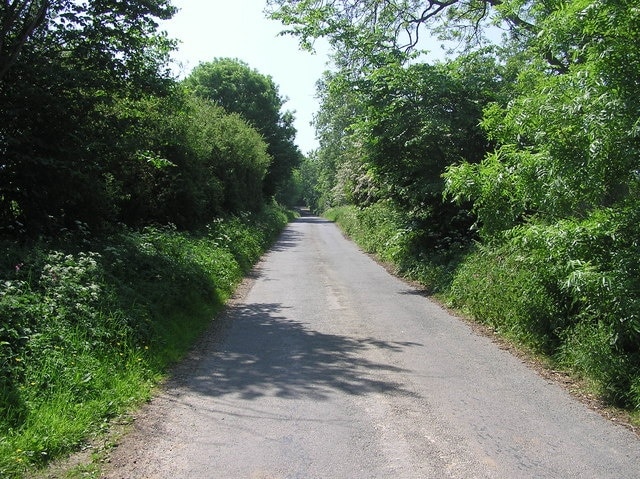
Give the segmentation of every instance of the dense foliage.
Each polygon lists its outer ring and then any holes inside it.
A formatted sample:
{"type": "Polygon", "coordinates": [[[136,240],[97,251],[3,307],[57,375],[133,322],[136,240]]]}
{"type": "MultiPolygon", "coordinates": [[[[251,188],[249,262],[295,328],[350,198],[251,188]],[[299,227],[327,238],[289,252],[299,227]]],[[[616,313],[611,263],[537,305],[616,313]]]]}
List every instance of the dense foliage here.
{"type": "Polygon", "coordinates": [[[292,114],[279,112],[283,103],[272,81],[237,61],[216,60],[221,65],[236,65],[240,73],[261,82],[257,90],[248,89],[242,94],[257,101],[253,108],[233,109],[221,91],[203,97],[169,75],[168,57],[175,43],[159,30],[159,21],[169,19],[175,11],[169,0],[15,0],[0,2],[0,477],[14,477],[77,447],[115,415],[146,396],[169,363],[183,354],[238,282],[287,221],[285,214],[271,202],[273,195],[294,195],[299,180],[293,168],[299,160],[292,114]]]}
{"type": "Polygon", "coordinates": [[[99,431],[108,427],[107,421],[147,399],[170,363],[180,358],[207,326],[238,283],[273,240],[288,220],[281,208],[269,206],[260,213],[244,214],[213,222],[199,233],[180,232],[173,227],[148,227],[140,231],[122,231],[97,240],[87,233],[67,234],[56,241],[41,241],[29,248],[5,241],[1,243],[0,312],[0,474],[4,478],[20,477],[59,455],[75,450],[99,431]]]}
{"type": "Polygon", "coordinates": [[[167,96],[172,84],[163,68],[172,43],[157,32],[156,19],[168,18],[174,10],[166,1],[124,3],[113,1],[83,3],[68,1],[42,2],[4,2],[0,12],[3,26],[8,25],[28,7],[20,4],[42,5],[45,13],[26,39],[11,28],[3,32],[2,45],[7,49],[18,41],[20,54],[4,64],[7,68],[0,80],[0,150],[2,157],[0,180],[0,215],[3,232],[22,230],[31,233],[52,232],[52,228],[72,226],[75,220],[98,222],[104,219],[112,220],[113,207],[110,197],[110,172],[119,158],[111,154],[112,131],[105,129],[101,109],[112,108],[121,97],[138,99],[148,95],[167,96]]]}
{"type": "MultiPolygon", "coordinates": [[[[476,237],[468,232],[475,221],[468,203],[443,202],[445,182],[442,176],[447,167],[463,160],[476,163],[481,160],[493,144],[479,126],[484,106],[499,98],[503,80],[503,69],[490,55],[478,53],[467,55],[447,64],[428,65],[423,63],[402,64],[390,61],[385,65],[357,75],[344,72],[328,74],[321,85],[322,106],[317,122],[321,148],[304,163],[302,170],[309,186],[305,194],[312,207],[320,212],[330,207],[348,204],[367,208],[383,202],[385,209],[393,209],[407,255],[414,257],[428,257],[441,267],[454,260],[457,253],[476,237]]],[[[415,262],[407,258],[403,268],[415,262]]]]}
{"type": "Polygon", "coordinates": [[[0,6],[2,76],[0,80],[0,232],[9,236],[55,234],[62,228],[73,229],[79,220],[95,230],[104,230],[116,223],[140,225],[171,222],[182,228],[200,227],[222,213],[258,209],[264,199],[276,194],[288,184],[301,155],[294,143],[293,114],[280,112],[283,102],[273,81],[238,61],[222,59],[197,67],[187,84],[202,78],[202,72],[231,71],[235,76],[226,79],[246,101],[239,108],[224,86],[203,96],[201,89],[190,89],[170,77],[166,61],[174,43],[158,30],[158,20],[169,18],[174,10],[166,0],[123,2],[115,1],[76,2],[59,0],[52,2],[11,2],[0,6]]]}
{"type": "MultiPolygon", "coordinates": [[[[604,394],[618,404],[640,409],[640,277],[638,267],[640,256],[637,231],[640,144],[638,127],[640,59],[633,45],[640,40],[640,12],[634,2],[586,1],[564,1],[562,7],[535,19],[541,33],[523,51],[533,60],[523,65],[508,106],[492,105],[484,114],[483,126],[499,147],[476,166],[464,163],[447,171],[448,192],[456,198],[472,199],[486,247],[473,255],[467,266],[505,253],[512,263],[506,271],[518,271],[521,279],[514,283],[506,277],[499,282],[512,288],[521,283],[520,296],[544,305],[544,311],[521,306],[516,300],[512,303],[518,314],[489,314],[492,322],[499,315],[521,323],[518,330],[535,329],[537,340],[561,361],[596,381],[604,394]],[[560,69],[543,60],[542,51],[563,59],[560,69]]],[[[488,295],[460,285],[470,273],[464,268],[454,287],[456,300],[475,312],[481,298],[488,295]]]]}
{"type": "Polygon", "coordinates": [[[282,192],[290,179],[292,172],[300,163],[301,154],[294,142],[296,133],[293,124],[293,114],[288,111],[282,111],[285,101],[280,95],[277,87],[271,78],[256,71],[240,60],[226,59],[217,59],[211,62],[199,64],[185,80],[185,84],[196,96],[210,100],[223,107],[226,111],[239,114],[258,130],[268,145],[267,151],[273,158],[264,183],[265,195],[272,196],[282,192]]]}
{"type": "Polygon", "coordinates": [[[374,0],[304,1],[270,0],[271,12],[308,48],[318,36],[327,36],[334,47],[337,69],[320,84],[322,107],[317,123],[321,147],[303,165],[306,200],[318,210],[339,206],[330,213],[361,240],[363,246],[398,264],[408,274],[421,279],[432,289],[443,291],[448,300],[508,336],[550,356],[553,360],[587,379],[612,403],[640,411],[640,249],[637,226],[640,160],[639,137],[640,60],[636,46],[640,40],[640,11],[633,0],[524,0],[382,1],[374,0]],[[466,45],[465,53],[436,65],[424,64],[414,52],[418,35],[426,30],[442,39],[458,39],[466,45]],[[489,50],[483,48],[482,35],[486,21],[503,28],[503,42],[489,50]]]}

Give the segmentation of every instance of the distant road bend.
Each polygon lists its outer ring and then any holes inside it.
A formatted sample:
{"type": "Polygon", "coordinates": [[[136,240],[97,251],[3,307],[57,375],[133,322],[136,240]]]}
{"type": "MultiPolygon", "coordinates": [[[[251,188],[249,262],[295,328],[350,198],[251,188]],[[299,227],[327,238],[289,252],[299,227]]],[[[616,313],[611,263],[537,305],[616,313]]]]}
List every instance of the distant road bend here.
{"type": "Polygon", "coordinates": [[[256,270],[248,290],[232,305],[190,358],[182,364],[164,392],[142,412],[132,431],[113,452],[106,478],[305,478],[357,479],[362,478],[598,478],[640,478],[640,441],[633,433],[602,418],[505,351],[384,270],[343,237],[335,225],[316,217],[303,217],[290,224],[256,270]]]}

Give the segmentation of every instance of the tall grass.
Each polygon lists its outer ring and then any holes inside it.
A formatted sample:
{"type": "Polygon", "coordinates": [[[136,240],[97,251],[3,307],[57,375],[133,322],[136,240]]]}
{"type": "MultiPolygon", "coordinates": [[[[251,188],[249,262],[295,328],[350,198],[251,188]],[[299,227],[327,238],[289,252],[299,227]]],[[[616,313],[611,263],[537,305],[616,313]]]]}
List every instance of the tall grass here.
{"type": "Polygon", "coordinates": [[[1,245],[0,276],[0,477],[22,477],[53,459],[74,450],[107,426],[109,420],[147,399],[171,363],[181,358],[210,322],[242,278],[273,240],[289,219],[279,207],[269,206],[262,213],[238,216],[215,222],[198,234],[185,233],[170,227],[148,228],[142,231],[122,231],[108,238],[96,239],[87,234],[69,234],[60,241],[23,246],[7,243],[1,245]]]}
{"type": "Polygon", "coordinates": [[[555,365],[585,379],[603,399],[614,405],[640,413],[640,246],[640,213],[637,208],[601,209],[582,219],[563,220],[553,224],[537,224],[533,222],[511,229],[501,238],[465,249],[451,247],[448,256],[440,251],[421,251],[411,246],[412,236],[420,233],[408,231],[401,215],[388,210],[388,206],[379,204],[374,207],[359,209],[350,206],[332,209],[325,215],[336,222],[365,250],[397,265],[400,272],[423,283],[430,291],[438,291],[441,299],[491,327],[497,332],[510,340],[547,357],[555,365]]]}

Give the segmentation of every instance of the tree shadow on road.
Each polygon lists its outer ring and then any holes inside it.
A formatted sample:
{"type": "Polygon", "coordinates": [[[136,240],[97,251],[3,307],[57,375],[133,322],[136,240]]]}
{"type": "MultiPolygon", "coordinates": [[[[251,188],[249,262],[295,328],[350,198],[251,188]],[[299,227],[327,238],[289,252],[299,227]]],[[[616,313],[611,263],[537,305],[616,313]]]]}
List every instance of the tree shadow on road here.
{"type": "Polygon", "coordinates": [[[271,247],[270,251],[283,251],[296,246],[303,240],[304,234],[290,228],[286,228],[281,234],[275,244],[271,247]]]}
{"type": "Polygon", "coordinates": [[[283,313],[293,316],[293,312],[279,304],[245,304],[229,308],[222,321],[226,324],[217,332],[217,338],[203,348],[200,355],[191,366],[192,373],[179,377],[179,386],[207,396],[220,397],[231,394],[249,400],[265,396],[288,398],[308,397],[317,400],[325,400],[338,393],[361,395],[380,393],[408,396],[415,395],[394,380],[394,376],[405,371],[386,360],[380,361],[370,357],[385,358],[406,348],[420,346],[416,343],[384,341],[372,338],[363,338],[328,334],[312,330],[307,325],[287,317],[283,313]],[[391,354],[370,354],[382,349],[391,354]]]}
{"type": "Polygon", "coordinates": [[[320,224],[333,224],[333,222],[323,218],[315,216],[308,216],[304,217],[300,217],[294,220],[294,223],[299,223],[320,224]]]}

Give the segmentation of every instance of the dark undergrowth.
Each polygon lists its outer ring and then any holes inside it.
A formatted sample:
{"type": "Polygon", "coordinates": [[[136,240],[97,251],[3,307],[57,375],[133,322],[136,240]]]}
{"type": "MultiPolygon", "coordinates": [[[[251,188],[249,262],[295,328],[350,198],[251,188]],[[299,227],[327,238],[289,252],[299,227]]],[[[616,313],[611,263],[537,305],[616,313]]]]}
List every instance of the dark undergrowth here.
{"type": "Polygon", "coordinates": [[[243,277],[271,244],[288,220],[288,213],[276,206],[267,206],[259,213],[235,216],[214,222],[198,234],[181,232],[172,227],[152,227],[139,231],[123,230],[106,238],[96,238],[80,226],[76,233],[67,232],[57,239],[23,245],[7,242],[0,243],[0,478],[27,477],[53,460],[77,450],[98,434],[109,428],[109,421],[147,400],[170,366],[184,355],[210,323],[243,277]]]}

